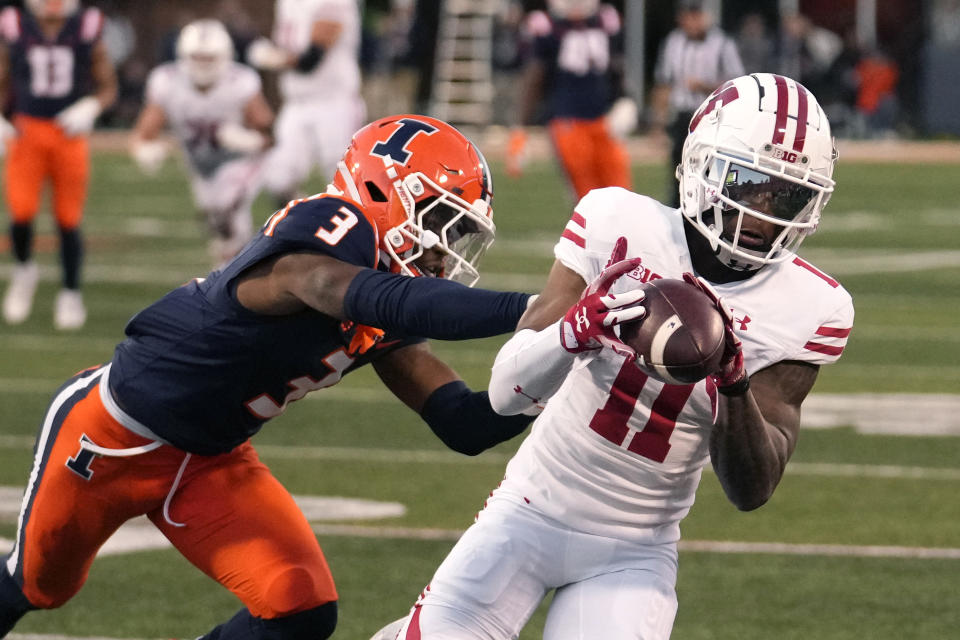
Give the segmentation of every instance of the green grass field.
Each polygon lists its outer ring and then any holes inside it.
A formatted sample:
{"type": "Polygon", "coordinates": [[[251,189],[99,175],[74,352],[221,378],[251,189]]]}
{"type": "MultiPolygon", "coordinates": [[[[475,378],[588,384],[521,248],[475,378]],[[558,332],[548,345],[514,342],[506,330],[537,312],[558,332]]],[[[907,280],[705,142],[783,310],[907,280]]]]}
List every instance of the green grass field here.
{"type": "MultiPolygon", "coordinates": [[[[804,429],[795,458],[771,503],[754,513],[738,513],[725,499],[712,473],[705,474],[696,505],[686,521],[678,588],[680,607],[673,637],[679,640],[795,638],[943,639],[957,637],[960,616],[960,436],[867,434],[852,419],[831,429],[804,429]],[[724,553],[716,542],[739,543],[724,553]]],[[[381,520],[318,523],[319,537],[336,576],[341,597],[340,622],[335,638],[364,640],[381,625],[405,613],[461,530],[468,526],[518,443],[513,441],[473,459],[446,452],[423,423],[384,390],[371,371],[359,371],[331,390],[315,393],[269,425],[255,439],[266,462],[294,494],[359,498],[402,503],[406,514],[381,520]]],[[[840,161],[837,192],[825,214],[821,230],[804,244],[803,255],[842,281],[855,298],[856,326],[842,361],[823,370],[813,394],[934,394],[959,408],[960,375],[960,224],[956,165],[868,165],[840,161]]],[[[0,328],[0,486],[23,488],[31,464],[30,441],[53,389],[76,370],[108,359],[128,317],[165,291],[208,270],[205,241],[180,170],[170,163],[156,180],[143,178],[125,155],[97,155],[85,229],[88,242],[86,297],[90,315],[86,328],[73,335],[52,330],[51,309],[59,275],[49,216],[39,223],[39,258],[45,274],[31,319],[23,326],[0,328]]],[[[195,637],[234,612],[238,601],[168,548],[99,557],[83,592],[61,610],[28,614],[16,632],[126,638],[195,637]]],[[[498,240],[484,262],[482,286],[538,291],[552,260],[551,248],[567,220],[571,203],[551,163],[533,165],[524,179],[510,182],[494,165],[498,240]]],[[[472,386],[482,389],[501,338],[433,346],[472,386]]],[[[903,401],[885,418],[902,432],[923,432],[931,419],[929,404],[903,401]]],[[[660,166],[636,166],[636,190],[662,198],[666,174],[660,166]]],[[[0,510],[0,539],[14,537],[16,513],[0,510]]],[[[520,638],[539,639],[545,611],[542,606],[520,638]]],[[[947,431],[960,434],[960,418],[947,412],[947,431]]],[[[272,212],[263,198],[255,211],[259,223],[272,212]]]]}

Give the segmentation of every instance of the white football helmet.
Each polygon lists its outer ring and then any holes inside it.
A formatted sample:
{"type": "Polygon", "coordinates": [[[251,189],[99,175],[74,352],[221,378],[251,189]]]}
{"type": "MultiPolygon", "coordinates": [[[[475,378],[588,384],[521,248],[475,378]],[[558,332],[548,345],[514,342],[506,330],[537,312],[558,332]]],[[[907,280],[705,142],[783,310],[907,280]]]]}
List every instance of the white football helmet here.
{"type": "Polygon", "coordinates": [[[201,19],[192,22],[183,27],[177,40],[176,53],[179,63],[193,83],[199,87],[207,87],[213,85],[222,75],[233,58],[234,53],[233,44],[229,34],[223,24],[214,19],[201,19]]]}
{"type": "Polygon", "coordinates": [[[78,0],[26,0],[27,8],[36,16],[42,18],[61,18],[69,16],[78,10],[78,0]]]}
{"type": "Polygon", "coordinates": [[[826,115],[813,95],[799,83],[787,77],[766,73],[756,73],[728,81],[713,92],[702,104],[691,119],[682,153],[682,163],[677,168],[682,213],[709,242],[718,260],[729,269],[748,271],[789,258],[806,236],[814,232],[835,185],[832,175],[837,154],[826,115]],[[740,231],[748,215],[772,224],[779,230],[772,242],[763,242],[740,231]]]}
{"type": "Polygon", "coordinates": [[[548,0],[547,5],[550,13],[560,17],[576,20],[585,18],[597,13],[599,6],[599,0],[548,0]]]}

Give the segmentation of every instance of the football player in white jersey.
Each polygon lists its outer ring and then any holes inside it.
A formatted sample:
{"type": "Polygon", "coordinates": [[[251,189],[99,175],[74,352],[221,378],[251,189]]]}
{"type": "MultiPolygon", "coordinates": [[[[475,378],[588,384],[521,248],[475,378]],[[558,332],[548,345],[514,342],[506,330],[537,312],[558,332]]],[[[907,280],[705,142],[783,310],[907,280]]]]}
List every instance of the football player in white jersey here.
{"type": "Polygon", "coordinates": [[[211,232],[210,253],[215,266],[226,262],[248,241],[252,233],[251,206],[260,188],[265,149],[269,146],[273,112],[262,93],[260,77],[254,69],[234,61],[231,39],[225,27],[218,21],[203,18],[186,25],[177,39],[177,61],[163,64],[152,70],[147,80],[146,101],[132,132],[131,153],[145,174],[156,174],[169,151],[160,134],[168,124],[181,146],[187,161],[195,204],[203,214],[211,232]]]}
{"type": "Polygon", "coordinates": [[[247,60],[261,70],[280,71],[279,87],[283,103],[279,111],[274,132],[276,143],[268,158],[264,187],[282,204],[295,196],[315,165],[326,179],[332,179],[336,170],[336,164],[350,143],[351,135],[366,118],[366,108],[360,93],[361,79],[359,56],[361,25],[357,0],[276,0],[273,39],[259,38],[247,50],[247,60]]]}
{"type": "Polygon", "coordinates": [[[556,259],[545,287],[495,360],[489,390],[494,409],[505,414],[542,411],[478,518],[451,551],[394,637],[451,640],[514,639],[547,593],[555,591],[543,634],[546,640],[601,638],[608,640],[669,638],[677,607],[675,588],[679,523],[692,506],[703,467],[710,461],[727,496],[741,510],[757,509],[770,498],[798,441],[801,403],[814,384],[820,366],[838,360],[850,332],[854,314],[851,297],[838,282],[794,253],[804,237],[814,231],[834,187],[832,176],[836,155],[828,121],[814,96],[791,78],[759,73],[730,80],[712,93],[691,119],[679,172],[682,205],[678,210],[622,188],[595,189],[580,201],[555,248],[556,259]],[[657,380],[619,339],[616,324],[643,314],[638,284],[654,279],[684,277],[696,284],[726,313],[726,351],[721,369],[694,385],[672,385],[657,380]]]}

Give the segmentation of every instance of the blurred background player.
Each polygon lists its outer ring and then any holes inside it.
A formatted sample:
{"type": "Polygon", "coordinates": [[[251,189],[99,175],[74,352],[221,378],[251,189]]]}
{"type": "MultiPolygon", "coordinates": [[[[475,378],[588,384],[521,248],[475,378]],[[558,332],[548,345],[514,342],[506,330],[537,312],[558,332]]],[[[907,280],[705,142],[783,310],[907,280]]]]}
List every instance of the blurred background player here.
{"type": "Polygon", "coordinates": [[[177,288],[132,317],[110,363],[82,371],[56,393],[37,441],[35,464],[25,496],[15,548],[0,561],[0,638],[30,609],[60,607],[82,587],[98,549],[124,521],[145,514],[187,559],[236,595],[244,606],[234,617],[202,636],[201,640],[319,640],[331,636],[337,621],[337,590],[315,533],[291,496],[259,458],[249,439],[293,402],[333,384],[362,365],[372,364],[381,380],[452,449],[473,455],[524,430],[530,418],[494,414],[485,391],[473,393],[454,371],[431,352],[425,338],[467,339],[511,332],[528,304],[528,294],[473,289],[478,261],[494,238],[491,177],[480,150],[449,124],[423,116],[396,116],[373,122],[357,132],[327,193],[292,202],[274,214],[242,252],[222,269],[177,288]]]}
{"type": "Polygon", "coordinates": [[[704,8],[701,0],[681,0],[678,5],[676,18],[678,26],[668,34],[659,52],[655,69],[655,85],[651,97],[651,119],[655,136],[662,138],[666,133],[671,145],[667,195],[672,206],[678,207],[680,203],[675,172],[679,164],[690,118],[705,98],[724,81],[742,75],[744,70],[736,42],[712,23],[712,17],[704,8]]]}
{"type": "Polygon", "coordinates": [[[230,260],[252,235],[251,206],[260,186],[264,150],[270,142],[269,130],[273,122],[273,113],[262,92],[259,74],[254,70],[233,60],[234,51],[227,29],[217,20],[204,19],[191,22],[183,28],[177,42],[177,60],[155,68],[148,77],[145,104],[134,127],[131,145],[132,155],[144,172],[151,175],[158,171],[167,154],[167,144],[159,137],[168,122],[186,157],[194,201],[204,218],[211,234],[210,254],[215,266],[230,260]]]}
{"type": "Polygon", "coordinates": [[[361,79],[359,56],[361,21],[356,0],[277,0],[272,40],[264,38],[254,41],[247,50],[247,60],[254,66],[264,70],[280,71],[279,86],[282,102],[274,130],[275,146],[268,156],[263,185],[280,206],[295,196],[315,165],[326,180],[332,179],[339,159],[349,144],[351,135],[366,117],[365,105],[360,93],[361,79]]]}
{"type": "Polygon", "coordinates": [[[636,123],[636,105],[622,94],[622,32],[619,14],[614,7],[591,0],[547,0],[548,11],[533,11],[525,20],[525,32],[530,41],[529,57],[522,70],[519,126],[512,131],[508,146],[507,171],[514,176],[521,175],[526,153],[527,135],[522,127],[535,123],[540,115],[545,116],[550,137],[561,167],[578,200],[591,189],[608,186],[631,187],[629,156],[620,139],[632,131],[636,123]]]}
{"type": "Polygon", "coordinates": [[[57,329],[79,329],[86,321],[86,312],[80,288],[83,245],[79,229],[89,180],[88,136],[98,115],[117,98],[116,75],[101,36],[104,19],[98,8],[80,9],[77,0],[26,0],[27,11],[9,7],[0,12],[0,97],[12,96],[13,127],[5,120],[0,121],[0,135],[9,138],[4,174],[6,203],[12,219],[10,233],[15,265],[3,302],[3,317],[8,324],[20,324],[29,317],[39,276],[38,267],[32,259],[33,224],[44,185],[49,181],[52,187],[52,207],[59,233],[62,270],[62,287],[55,299],[54,324],[57,329]]]}

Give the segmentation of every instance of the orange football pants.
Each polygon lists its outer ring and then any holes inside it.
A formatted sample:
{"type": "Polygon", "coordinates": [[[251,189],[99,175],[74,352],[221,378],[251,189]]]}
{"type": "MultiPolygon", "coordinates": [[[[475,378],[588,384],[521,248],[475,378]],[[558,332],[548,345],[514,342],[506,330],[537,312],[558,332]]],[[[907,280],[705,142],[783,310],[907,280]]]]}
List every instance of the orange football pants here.
{"type": "Polygon", "coordinates": [[[81,589],[97,550],[122,523],[144,513],[191,563],[234,593],[255,617],[275,618],[303,611],[337,599],[333,578],[319,544],[308,523],[291,496],[261,461],[248,441],[226,454],[208,457],[191,455],[184,466],[187,453],[168,445],[130,457],[99,456],[79,446],[84,436],[98,446],[115,450],[143,446],[151,441],[126,429],[108,413],[100,397],[99,384],[102,368],[79,373],[62,387],[51,404],[38,437],[33,471],[25,494],[15,546],[8,559],[6,567],[32,605],[42,609],[60,606],[81,589]],[[164,504],[180,472],[181,476],[164,515],[164,504]]]}
{"type": "Polygon", "coordinates": [[[72,230],[79,226],[86,197],[90,170],[88,140],[86,136],[68,137],[53,120],[18,114],[13,120],[18,135],[8,142],[7,157],[4,169],[5,195],[8,208],[14,223],[30,223],[37,213],[43,188],[48,179],[52,186],[52,206],[57,223],[61,228],[72,230]]]}
{"type": "Polygon", "coordinates": [[[631,189],[631,180],[629,156],[624,146],[610,134],[604,118],[590,120],[563,118],[554,118],[548,124],[549,133],[562,167],[578,198],[582,198],[590,190],[603,187],[616,186],[631,189]]]}

